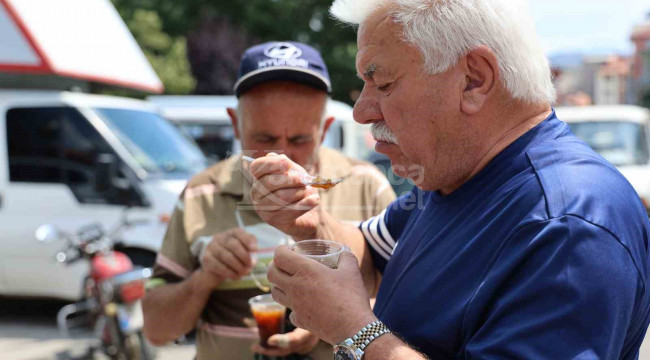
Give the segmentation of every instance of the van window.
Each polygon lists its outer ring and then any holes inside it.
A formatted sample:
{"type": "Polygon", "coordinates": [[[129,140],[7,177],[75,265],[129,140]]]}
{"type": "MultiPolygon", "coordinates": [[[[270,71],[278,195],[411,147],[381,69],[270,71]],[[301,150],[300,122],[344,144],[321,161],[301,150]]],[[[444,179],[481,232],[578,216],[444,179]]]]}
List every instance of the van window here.
{"type": "Polygon", "coordinates": [[[97,113],[139,164],[144,169],[150,174],[161,172],[167,176],[185,178],[204,169],[206,164],[206,160],[203,154],[193,141],[184,135],[168,121],[153,112],[126,109],[106,108],[93,108],[97,113]]]}
{"type": "Polygon", "coordinates": [[[105,203],[119,205],[127,205],[124,196],[116,196],[110,191],[99,193],[95,190],[96,161],[99,154],[114,154],[109,144],[76,109],[68,107],[51,107],[47,108],[15,108],[8,110],[6,118],[7,137],[9,161],[9,176],[11,182],[46,183],[61,183],[69,186],[80,203],[105,203]]]}
{"type": "Polygon", "coordinates": [[[223,160],[233,153],[233,147],[235,139],[234,132],[230,124],[204,124],[198,123],[184,122],[177,125],[183,132],[192,138],[206,155],[215,155],[219,160],[223,160]]]}
{"type": "Polygon", "coordinates": [[[59,137],[59,132],[61,124],[59,117],[53,109],[40,109],[40,116],[37,115],[38,110],[30,109],[12,109],[7,112],[7,137],[10,171],[10,181],[15,182],[61,183],[63,179],[62,170],[58,160],[60,156],[59,137]]]}

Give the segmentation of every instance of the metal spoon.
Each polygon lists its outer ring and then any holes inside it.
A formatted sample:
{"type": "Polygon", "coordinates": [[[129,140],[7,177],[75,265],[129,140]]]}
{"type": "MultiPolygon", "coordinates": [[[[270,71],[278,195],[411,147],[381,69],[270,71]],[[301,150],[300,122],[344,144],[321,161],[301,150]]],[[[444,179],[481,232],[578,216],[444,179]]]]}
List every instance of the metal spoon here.
{"type": "MultiPolygon", "coordinates": [[[[292,169],[290,169],[289,172],[290,173],[298,174],[301,178],[302,183],[305,185],[324,189],[328,189],[340,183],[346,179],[344,178],[338,178],[334,179],[322,178],[317,176],[313,176],[303,172],[292,169]]],[[[256,160],[252,158],[247,156],[242,156],[242,159],[251,162],[256,160]]]]}

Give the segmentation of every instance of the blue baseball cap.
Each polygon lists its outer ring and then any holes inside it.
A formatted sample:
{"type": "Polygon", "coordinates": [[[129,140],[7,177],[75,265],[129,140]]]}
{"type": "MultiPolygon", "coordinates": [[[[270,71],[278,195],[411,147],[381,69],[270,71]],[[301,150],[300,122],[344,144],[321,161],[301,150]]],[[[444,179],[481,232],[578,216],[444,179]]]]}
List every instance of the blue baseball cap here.
{"type": "Polygon", "coordinates": [[[241,59],[237,82],[233,85],[237,98],[256,85],[266,82],[280,80],[297,82],[317,88],[331,94],[331,83],[326,65],[319,52],[311,46],[297,42],[268,42],[254,46],[246,50],[241,59]]]}

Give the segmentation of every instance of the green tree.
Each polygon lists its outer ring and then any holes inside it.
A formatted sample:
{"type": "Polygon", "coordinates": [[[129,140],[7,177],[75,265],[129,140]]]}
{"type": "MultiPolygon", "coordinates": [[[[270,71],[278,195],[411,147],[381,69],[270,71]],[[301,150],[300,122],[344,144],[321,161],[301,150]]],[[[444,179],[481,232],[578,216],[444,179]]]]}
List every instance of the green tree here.
{"type": "MultiPolygon", "coordinates": [[[[112,0],[121,15],[130,23],[140,8],[157,13],[161,21],[162,32],[173,38],[184,37],[188,39],[189,58],[194,76],[198,81],[199,93],[231,93],[233,78],[233,62],[237,62],[244,48],[255,43],[273,40],[293,40],[307,43],[319,49],[329,67],[334,92],[333,98],[352,103],[351,93],[361,89],[362,84],[355,75],[356,33],[352,27],[339,24],[329,16],[328,10],[333,0],[233,0],[225,1],[203,0],[112,0]],[[237,35],[227,37],[228,41],[224,40],[224,32],[237,35]]],[[[138,39],[146,52],[148,48],[138,39]]]]}
{"type": "Polygon", "coordinates": [[[191,70],[187,58],[186,39],[182,36],[171,36],[163,30],[161,18],[156,11],[142,8],[137,8],[122,14],[126,24],[164,85],[166,94],[187,94],[193,92],[195,85],[195,81],[191,74],[191,70]]]}
{"type": "Polygon", "coordinates": [[[333,0],[235,0],[216,4],[210,3],[214,12],[228,14],[233,22],[244,27],[248,33],[257,37],[259,41],[280,40],[295,40],[310,44],[320,50],[328,66],[332,82],[334,98],[351,103],[354,99],[350,94],[356,90],[361,90],[362,83],[356,76],[355,63],[356,49],[356,31],[351,27],[340,24],[329,16],[328,10],[333,0]]]}

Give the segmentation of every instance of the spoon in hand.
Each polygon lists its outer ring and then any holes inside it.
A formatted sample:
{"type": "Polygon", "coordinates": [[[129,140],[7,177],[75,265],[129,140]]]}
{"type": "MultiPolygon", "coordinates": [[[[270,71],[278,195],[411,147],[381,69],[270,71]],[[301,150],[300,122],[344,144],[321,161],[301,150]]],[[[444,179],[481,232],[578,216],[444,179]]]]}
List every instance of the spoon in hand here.
{"type": "MultiPolygon", "coordinates": [[[[315,187],[317,188],[328,189],[335,186],[345,180],[345,178],[341,178],[331,179],[314,176],[310,175],[305,172],[290,169],[289,173],[297,174],[301,176],[301,180],[304,185],[315,187]]],[[[247,156],[242,156],[242,159],[251,162],[256,160],[252,158],[247,156]]]]}

